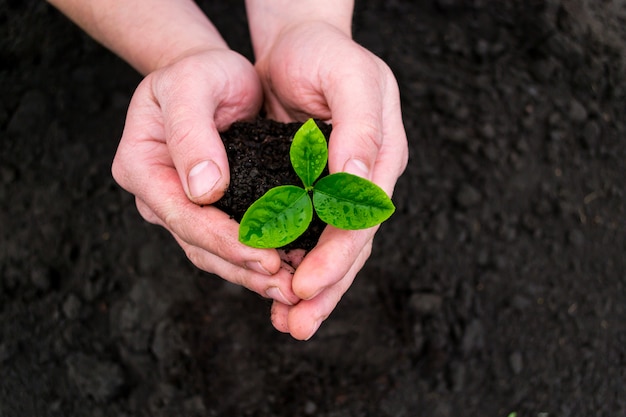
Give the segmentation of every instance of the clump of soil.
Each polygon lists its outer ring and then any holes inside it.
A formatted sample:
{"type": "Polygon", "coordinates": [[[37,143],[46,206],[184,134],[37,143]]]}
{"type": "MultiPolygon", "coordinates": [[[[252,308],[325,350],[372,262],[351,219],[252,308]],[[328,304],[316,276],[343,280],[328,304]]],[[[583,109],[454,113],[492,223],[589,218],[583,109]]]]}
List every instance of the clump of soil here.
{"type": "MultiPolygon", "coordinates": [[[[226,150],[230,167],[230,186],[223,197],[214,205],[232,216],[235,220],[240,221],[248,207],[270,189],[280,185],[293,185],[302,186],[302,182],[293,169],[289,157],[289,150],[294,135],[301,125],[300,123],[282,123],[258,117],[254,122],[236,122],[226,131],[221,134],[226,150]]],[[[308,251],[314,247],[325,225],[314,212],[313,221],[305,233],[293,242],[287,245],[282,249],[304,249],[308,251]]],[[[318,125],[328,140],[332,126],[318,121],[318,125]]]]}

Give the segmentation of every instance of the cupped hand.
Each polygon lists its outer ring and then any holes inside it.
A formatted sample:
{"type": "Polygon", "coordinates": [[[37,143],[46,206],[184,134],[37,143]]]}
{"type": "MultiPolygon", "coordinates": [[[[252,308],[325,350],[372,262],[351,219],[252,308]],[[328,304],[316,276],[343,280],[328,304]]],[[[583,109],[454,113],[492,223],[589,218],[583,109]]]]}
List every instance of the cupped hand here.
{"type": "Polygon", "coordinates": [[[238,54],[227,49],[198,51],[148,75],[139,85],[131,101],[123,134],[112,167],[113,176],[120,185],[135,196],[138,210],[147,221],[163,226],[174,236],[189,258],[198,267],[289,306],[300,300],[292,291],[290,273],[281,268],[281,260],[276,250],[250,248],[238,242],[238,224],[226,214],[210,205],[222,196],[229,184],[229,167],[224,147],[218,132],[227,128],[235,121],[252,118],[257,115],[262,103],[262,89],[252,64],[238,54]]]}
{"type": "MultiPolygon", "coordinates": [[[[300,24],[284,29],[258,59],[255,65],[264,89],[266,110],[269,116],[281,121],[298,120],[313,117],[332,122],[333,128],[329,142],[329,172],[345,171],[372,180],[391,196],[397,180],[406,167],[408,156],[407,140],[402,121],[398,86],[392,72],[384,62],[335,27],[321,22],[313,22],[308,24],[300,24]]],[[[297,266],[292,283],[293,292],[301,301],[296,305],[274,302],[272,309],[272,322],[278,330],[291,333],[296,339],[308,339],[316,332],[320,325],[330,314],[349,287],[371,253],[372,241],[378,227],[357,231],[346,231],[327,226],[316,245],[302,260],[302,255],[294,261],[297,266]]]]}

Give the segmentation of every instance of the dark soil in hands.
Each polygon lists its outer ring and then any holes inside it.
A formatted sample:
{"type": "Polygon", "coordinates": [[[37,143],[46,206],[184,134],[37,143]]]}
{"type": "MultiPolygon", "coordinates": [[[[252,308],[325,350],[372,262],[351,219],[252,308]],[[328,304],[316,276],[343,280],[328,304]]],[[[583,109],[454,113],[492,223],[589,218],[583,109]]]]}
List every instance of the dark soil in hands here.
{"type": "MultiPolygon", "coordinates": [[[[168,232],[140,219],[132,197],[115,184],[109,173],[130,98],[140,78],[132,69],[90,39],[43,1],[0,1],[0,417],[316,416],[320,417],[509,416],[626,416],[626,65],[626,31],[623,2],[570,0],[531,1],[399,0],[364,0],[356,2],[354,38],[388,62],[398,79],[412,160],[393,193],[397,211],[376,234],[372,256],[330,317],[308,343],[298,342],[272,329],[269,301],[193,267],[168,232]]],[[[199,1],[233,48],[252,58],[243,1],[199,1]]]]}
{"type": "MultiPolygon", "coordinates": [[[[291,123],[285,124],[266,119],[259,118],[252,122],[239,122],[232,125],[229,130],[221,134],[227,152],[230,168],[230,182],[227,193],[214,205],[230,215],[239,222],[250,205],[271,188],[282,185],[294,185],[302,187],[302,182],[293,169],[290,161],[289,152],[293,136],[302,123],[291,123]]],[[[308,251],[315,246],[325,225],[314,212],[313,220],[307,231],[297,239],[281,249],[304,249],[308,251]]],[[[318,121],[318,125],[328,140],[332,128],[328,125],[318,121]]]]}

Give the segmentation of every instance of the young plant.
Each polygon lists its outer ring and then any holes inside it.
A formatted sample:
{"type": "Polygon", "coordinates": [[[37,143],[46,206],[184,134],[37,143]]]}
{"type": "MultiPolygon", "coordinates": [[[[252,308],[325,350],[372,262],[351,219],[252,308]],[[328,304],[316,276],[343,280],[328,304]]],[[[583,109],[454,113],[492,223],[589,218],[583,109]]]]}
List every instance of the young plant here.
{"type": "Polygon", "coordinates": [[[314,210],[322,221],[338,228],[349,230],[365,229],[381,223],[389,218],[395,210],[392,201],[382,189],[370,181],[342,171],[319,178],[327,164],[328,156],[327,142],[323,134],[313,119],[309,119],[299,129],[294,136],[290,149],[290,161],[304,187],[289,185],[278,186],[271,189],[251,205],[241,219],[239,231],[239,240],[249,246],[259,248],[277,248],[289,244],[305,232],[312,220],[314,210]]]}

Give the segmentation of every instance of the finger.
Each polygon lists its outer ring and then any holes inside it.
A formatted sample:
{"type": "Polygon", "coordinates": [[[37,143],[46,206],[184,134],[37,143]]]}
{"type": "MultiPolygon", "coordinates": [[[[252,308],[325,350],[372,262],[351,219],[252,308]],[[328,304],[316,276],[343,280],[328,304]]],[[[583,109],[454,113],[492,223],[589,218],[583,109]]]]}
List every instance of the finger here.
{"type": "Polygon", "coordinates": [[[154,213],[143,200],[136,196],[135,200],[136,206],[139,213],[143,219],[150,223],[162,226],[164,225],[160,218],[154,213]]]}
{"type": "Polygon", "coordinates": [[[252,65],[243,58],[229,51],[214,51],[210,60],[194,57],[186,59],[163,71],[153,78],[152,89],[156,101],[161,107],[163,118],[163,126],[168,148],[186,194],[193,201],[199,204],[210,204],[221,198],[229,183],[229,173],[227,157],[218,131],[226,128],[234,121],[253,117],[260,108],[262,95],[260,85],[252,65]]]}
{"type": "Polygon", "coordinates": [[[328,103],[332,116],[333,129],[329,143],[329,168],[331,172],[345,171],[365,178],[370,179],[380,149],[383,143],[383,134],[382,127],[384,86],[381,81],[381,76],[377,63],[363,50],[352,47],[349,59],[354,63],[349,67],[331,67],[332,71],[322,75],[322,79],[327,80],[323,85],[323,93],[328,103]],[[360,68],[360,72],[355,72],[350,68],[360,68]]]}
{"type": "Polygon", "coordinates": [[[288,321],[288,317],[290,306],[279,302],[273,302],[271,309],[271,321],[274,327],[279,331],[283,333],[289,333],[288,321]]]}
{"type": "Polygon", "coordinates": [[[151,205],[159,217],[163,219],[169,230],[186,243],[194,247],[201,248],[206,252],[214,255],[240,267],[250,269],[270,275],[276,273],[280,267],[281,261],[276,251],[272,249],[258,249],[247,246],[238,241],[238,223],[225,213],[212,206],[198,206],[185,199],[181,194],[177,200],[172,199],[169,205],[166,200],[161,203],[152,201],[151,205]]]}
{"type": "Polygon", "coordinates": [[[217,275],[235,284],[240,285],[264,297],[272,299],[284,305],[291,306],[301,301],[292,291],[291,286],[292,274],[290,270],[281,268],[277,273],[270,275],[263,274],[256,271],[232,264],[213,254],[195,246],[190,245],[175,235],[174,236],[185,252],[189,260],[197,267],[203,270],[217,275]]]}
{"type": "Polygon", "coordinates": [[[167,229],[174,237],[186,254],[189,260],[197,267],[207,272],[215,274],[235,284],[241,285],[265,297],[273,299],[285,305],[292,305],[298,302],[299,298],[293,293],[291,284],[293,271],[289,266],[279,269],[278,273],[269,276],[263,271],[259,271],[253,263],[251,269],[249,265],[242,267],[231,263],[205,250],[190,244],[171,231],[142,200],[137,198],[137,208],[143,218],[152,223],[160,225],[167,229]]]}
{"type": "Polygon", "coordinates": [[[288,332],[295,338],[299,340],[309,340],[317,331],[325,319],[328,318],[339,302],[343,295],[352,284],[358,272],[364,264],[369,254],[364,252],[358,256],[357,260],[342,279],[334,285],[327,288],[316,297],[310,300],[302,300],[297,305],[287,308],[287,315],[285,319],[284,314],[285,309],[278,309],[272,316],[273,322],[275,327],[282,326],[286,319],[288,332]]]}
{"type": "Polygon", "coordinates": [[[367,259],[371,252],[372,240],[377,228],[375,227],[369,229],[354,231],[341,230],[328,225],[320,237],[318,243],[304,259],[295,272],[292,283],[294,293],[303,300],[309,300],[315,297],[326,289],[341,281],[362,258],[367,259]]]}

